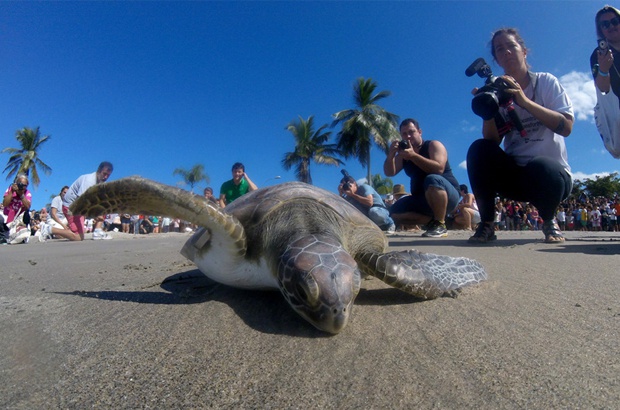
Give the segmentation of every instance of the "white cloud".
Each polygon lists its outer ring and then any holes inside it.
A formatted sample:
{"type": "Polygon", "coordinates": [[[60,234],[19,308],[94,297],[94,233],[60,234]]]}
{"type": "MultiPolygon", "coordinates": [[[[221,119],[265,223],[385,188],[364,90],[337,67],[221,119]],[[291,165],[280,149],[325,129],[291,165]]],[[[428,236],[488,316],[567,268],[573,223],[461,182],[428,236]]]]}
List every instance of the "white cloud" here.
{"type": "Polygon", "coordinates": [[[467,134],[476,132],[480,132],[481,127],[480,124],[473,124],[467,120],[462,120],[464,121],[461,121],[461,131],[467,134]]]}
{"type": "Polygon", "coordinates": [[[591,180],[595,180],[598,177],[604,177],[609,175],[612,173],[616,173],[620,174],[620,172],[618,171],[613,171],[611,172],[603,172],[588,174],[581,172],[577,172],[573,173],[573,179],[583,181],[587,179],[591,180]]]}
{"type": "Polygon", "coordinates": [[[579,72],[573,71],[560,77],[559,80],[562,85],[566,90],[572,102],[576,120],[593,121],[593,109],[596,103],[596,94],[594,82],[590,74],[586,72],[579,72]]]}
{"type": "Polygon", "coordinates": [[[467,162],[468,161],[464,160],[460,163],[459,163],[458,167],[462,169],[467,169],[467,162]]]}

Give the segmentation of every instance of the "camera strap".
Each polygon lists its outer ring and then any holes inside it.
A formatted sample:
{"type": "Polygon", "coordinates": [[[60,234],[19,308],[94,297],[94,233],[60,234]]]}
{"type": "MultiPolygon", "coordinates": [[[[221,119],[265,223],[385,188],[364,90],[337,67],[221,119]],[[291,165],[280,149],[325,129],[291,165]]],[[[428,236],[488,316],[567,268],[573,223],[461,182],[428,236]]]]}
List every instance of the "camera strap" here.
{"type": "Polygon", "coordinates": [[[532,102],[536,102],[535,101],[537,86],[537,77],[536,73],[532,72],[533,71],[528,71],[528,76],[529,74],[531,84],[533,89],[533,94],[531,100],[532,102]]]}

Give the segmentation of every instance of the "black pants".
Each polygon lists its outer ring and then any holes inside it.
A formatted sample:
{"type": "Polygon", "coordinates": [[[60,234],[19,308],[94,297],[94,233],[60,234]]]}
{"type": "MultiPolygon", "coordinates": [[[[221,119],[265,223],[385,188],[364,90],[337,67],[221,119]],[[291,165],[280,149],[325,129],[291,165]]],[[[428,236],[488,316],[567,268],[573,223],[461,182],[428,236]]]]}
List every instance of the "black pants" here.
{"type": "Polygon", "coordinates": [[[547,157],[535,157],[525,166],[518,166],[514,159],[505,153],[498,144],[491,140],[479,139],[470,146],[467,156],[467,166],[469,179],[480,213],[482,222],[490,222],[494,220],[495,210],[495,204],[494,200],[497,195],[514,200],[532,203],[538,210],[541,218],[545,221],[553,219],[560,202],[571,194],[572,184],[572,178],[559,163],[547,157]]]}
{"type": "Polygon", "coordinates": [[[8,241],[9,235],[9,229],[7,225],[5,224],[5,220],[4,215],[3,216],[0,212],[0,243],[8,241]]]}

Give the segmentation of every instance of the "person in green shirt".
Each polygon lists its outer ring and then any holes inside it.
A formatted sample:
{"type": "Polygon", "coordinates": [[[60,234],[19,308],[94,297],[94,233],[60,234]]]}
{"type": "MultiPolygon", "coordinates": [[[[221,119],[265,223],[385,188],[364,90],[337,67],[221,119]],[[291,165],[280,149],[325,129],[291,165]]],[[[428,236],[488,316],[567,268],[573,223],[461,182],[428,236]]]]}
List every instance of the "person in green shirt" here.
{"type": "Polygon", "coordinates": [[[248,192],[258,189],[256,185],[251,181],[245,172],[245,166],[241,163],[237,162],[232,167],[232,179],[223,183],[220,189],[220,195],[219,199],[220,207],[223,208],[228,204],[248,192]]]}

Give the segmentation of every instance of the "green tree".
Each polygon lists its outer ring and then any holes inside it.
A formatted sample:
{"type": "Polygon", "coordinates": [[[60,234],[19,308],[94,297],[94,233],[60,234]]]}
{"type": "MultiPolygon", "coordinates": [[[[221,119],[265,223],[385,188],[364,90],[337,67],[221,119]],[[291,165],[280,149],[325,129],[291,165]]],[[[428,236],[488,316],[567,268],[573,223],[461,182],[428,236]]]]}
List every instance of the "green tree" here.
{"type": "Polygon", "coordinates": [[[185,184],[189,185],[191,189],[191,192],[193,192],[194,186],[202,181],[209,183],[210,179],[208,175],[204,171],[204,167],[202,164],[198,164],[187,170],[182,168],[178,168],[173,171],[173,175],[182,177],[185,184]]]}
{"type": "Polygon", "coordinates": [[[293,152],[286,152],[281,162],[283,167],[287,171],[294,167],[296,176],[299,181],[312,184],[312,179],[310,169],[311,160],[318,164],[333,165],[337,166],[344,163],[335,155],[342,155],[340,151],[335,144],[326,144],[332,132],[323,132],[329,126],[325,125],[314,131],[314,117],[310,116],[306,121],[300,115],[298,120],[294,120],[289,123],[286,128],[294,136],[295,142],[295,147],[293,152]]]}
{"type": "Polygon", "coordinates": [[[29,178],[30,182],[36,187],[40,184],[39,169],[47,175],[51,174],[52,169],[39,158],[39,151],[44,143],[51,138],[48,134],[41,137],[39,127],[33,129],[25,127],[17,131],[15,137],[22,148],[5,148],[0,152],[9,154],[10,158],[3,172],[8,172],[7,179],[8,180],[20,173],[26,174],[29,178]]]}
{"type": "Polygon", "coordinates": [[[332,126],[343,125],[338,135],[338,148],[342,151],[345,158],[355,157],[361,165],[367,167],[367,180],[371,182],[371,161],[370,154],[372,141],[387,154],[390,142],[398,138],[399,134],[397,130],[398,116],[387,111],[376,103],[390,95],[390,91],[381,91],[374,94],[378,84],[371,79],[359,78],[354,85],[354,100],[356,108],[344,110],[333,114],[334,120],[332,126]]]}
{"type": "Polygon", "coordinates": [[[612,173],[605,176],[596,176],[594,180],[590,179],[584,180],[582,184],[584,190],[592,197],[601,197],[612,198],[618,193],[620,193],[620,181],[617,177],[618,173],[612,173]]]}
{"type": "Polygon", "coordinates": [[[376,174],[372,176],[372,185],[375,189],[380,195],[385,195],[393,191],[393,182],[391,178],[387,177],[383,178],[381,174],[376,174]]]}

